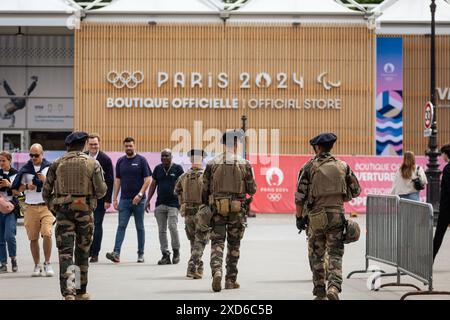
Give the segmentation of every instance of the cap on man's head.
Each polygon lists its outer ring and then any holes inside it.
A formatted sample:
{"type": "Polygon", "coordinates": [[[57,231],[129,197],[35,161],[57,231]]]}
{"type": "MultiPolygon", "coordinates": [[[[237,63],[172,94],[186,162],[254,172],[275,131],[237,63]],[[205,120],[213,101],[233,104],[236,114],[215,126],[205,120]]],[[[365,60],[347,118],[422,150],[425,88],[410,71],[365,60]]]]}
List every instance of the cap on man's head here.
{"type": "Polygon", "coordinates": [[[207,156],[207,154],[204,150],[198,149],[194,149],[190,150],[187,154],[188,157],[198,156],[205,157],[207,156]]]}
{"type": "Polygon", "coordinates": [[[71,145],[76,142],[85,142],[87,139],[89,135],[85,132],[81,132],[81,131],[79,132],[74,132],[68,135],[65,140],[65,145],[67,146],[71,145]]]}
{"type": "Polygon", "coordinates": [[[238,141],[242,141],[245,135],[245,133],[240,129],[233,129],[235,130],[225,132],[223,135],[221,139],[221,143],[224,144],[234,144],[235,137],[238,141]]]}
{"type": "Polygon", "coordinates": [[[312,146],[317,145],[319,145],[333,143],[337,140],[337,136],[333,133],[322,133],[313,138],[309,141],[312,146]]]}

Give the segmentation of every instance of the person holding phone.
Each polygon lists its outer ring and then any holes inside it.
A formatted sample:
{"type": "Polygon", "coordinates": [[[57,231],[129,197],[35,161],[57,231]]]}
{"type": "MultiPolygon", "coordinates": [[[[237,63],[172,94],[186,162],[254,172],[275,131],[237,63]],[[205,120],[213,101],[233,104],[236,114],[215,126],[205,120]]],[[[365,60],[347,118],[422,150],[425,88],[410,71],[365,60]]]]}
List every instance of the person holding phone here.
{"type": "Polygon", "coordinates": [[[19,192],[24,192],[26,208],[24,218],[24,223],[30,243],[30,247],[35,266],[31,277],[45,276],[50,277],[54,276],[54,272],[50,262],[52,245],[53,225],[55,218],[44,202],[42,195],[42,191],[48,170],[51,163],[44,158],[44,153],[42,145],[38,144],[33,144],[30,149],[30,159],[19,171],[14,180],[11,188],[19,192]],[[40,235],[43,239],[43,247],[45,262],[44,260],[43,271],[40,263],[40,252],[39,239],[40,235]]]}

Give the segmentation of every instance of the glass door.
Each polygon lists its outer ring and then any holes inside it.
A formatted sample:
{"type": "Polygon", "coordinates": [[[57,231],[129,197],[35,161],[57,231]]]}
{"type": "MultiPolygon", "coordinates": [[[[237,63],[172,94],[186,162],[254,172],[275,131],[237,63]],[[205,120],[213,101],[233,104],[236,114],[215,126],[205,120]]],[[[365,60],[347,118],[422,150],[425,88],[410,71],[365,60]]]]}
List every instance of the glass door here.
{"type": "Polygon", "coordinates": [[[25,149],[24,142],[24,132],[22,131],[0,131],[0,146],[2,151],[17,152],[25,149]]]}

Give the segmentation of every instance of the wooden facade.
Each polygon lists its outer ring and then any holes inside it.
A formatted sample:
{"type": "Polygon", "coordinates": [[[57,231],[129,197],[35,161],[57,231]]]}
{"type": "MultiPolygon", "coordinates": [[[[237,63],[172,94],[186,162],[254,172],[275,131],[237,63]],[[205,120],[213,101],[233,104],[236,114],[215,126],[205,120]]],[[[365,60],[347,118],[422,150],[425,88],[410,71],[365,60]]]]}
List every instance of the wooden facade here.
{"type": "MultiPolygon", "coordinates": [[[[404,151],[414,151],[417,155],[423,155],[427,149],[428,139],[424,137],[424,110],[426,102],[430,100],[430,37],[422,35],[403,35],[404,85],[403,95],[404,99],[403,129],[404,137],[404,151]]],[[[450,35],[438,35],[436,39],[436,85],[442,89],[450,87],[450,35]]],[[[442,101],[436,93],[437,101],[437,111],[438,145],[440,146],[450,142],[450,100],[444,99],[442,101]]]]}
{"type": "MultiPolygon", "coordinates": [[[[245,114],[248,118],[247,127],[254,129],[279,129],[279,154],[307,154],[311,152],[308,142],[311,137],[323,131],[335,131],[339,138],[335,150],[337,154],[375,154],[375,109],[374,104],[375,74],[375,34],[364,25],[322,25],[316,24],[295,26],[278,24],[256,25],[229,24],[225,25],[160,25],[120,24],[112,25],[83,23],[81,29],[75,32],[75,104],[74,129],[100,133],[103,140],[103,150],[122,151],[122,139],[127,136],[134,136],[141,151],[158,151],[166,147],[172,147],[178,141],[171,141],[172,134],[176,128],[185,128],[192,132],[194,121],[202,121],[203,131],[212,128],[223,130],[241,126],[240,117],[245,114]],[[106,101],[109,97],[192,98],[236,98],[240,101],[238,109],[200,109],[107,108],[106,101]],[[146,79],[134,89],[117,89],[105,79],[111,70],[118,71],[143,71],[146,79]],[[299,108],[249,108],[247,102],[253,99],[268,99],[297,100],[299,108]],[[339,100],[340,109],[305,109],[305,99],[339,100]],[[263,72],[269,74],[272,80],[271,86],[262,88],[255,85],[255,76],[263,72]],[[191,72],[201,73],[204,79],[203,88],[189,86],[191,72]],[[186,74],[187,86],[175,88],[172,82],[175,72],[186,74]],[[170,77],[170,81],[158,89],[156,80],[157,72],[166,72],[170,77]],[[217,75],[222,72],[228,74],[229,86],[223,89],[217,86],[217,75]],[[324,82],[329,81],[341,85],[328,90],[318,82],[318,75],[325,73],[324,82]],[[240,75],[245,72],[251,75],[250,88],[241,88],[240,75]],[[280,82],[276,79],[279,72],[287,75],[286,88],[276,88],[280,82]],[[303,89],[293,80],[294,74],[299,78],[303,76],[303,89]],[[208,88],[206,78],[209,73],[214,78],[212,87],[208,88]]],[[[202,146],[209,143],[206,138],[202,146]]]]}

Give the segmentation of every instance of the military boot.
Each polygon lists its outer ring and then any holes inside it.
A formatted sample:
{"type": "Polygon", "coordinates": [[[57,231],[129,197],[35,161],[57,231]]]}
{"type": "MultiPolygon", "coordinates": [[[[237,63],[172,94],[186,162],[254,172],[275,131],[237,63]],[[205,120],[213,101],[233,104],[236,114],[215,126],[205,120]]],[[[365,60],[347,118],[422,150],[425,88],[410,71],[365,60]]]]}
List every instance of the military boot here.
{"type": "Polygon", "coordinates": [[[234,280],[226,280],[225,285],[225,289],[239,289],[240,287],[239,283],[234,280]]]}
{"type": "Polygon", "coordinates": [[[200,264],[197,268],[197,272],[203,275],[204,268],[203,263],[204,262],[200,261],[200,264]]]}
{"type": "Polygon", "coordinates": [[[166,251],[168,252],[163,253],[163,255],[161,259],[161,260],[158,261],[158,265],[164,265],[171,264],[170,253],[170,252],[166,251]]]}
{"type": "Polygon", "coordinates": [[[203,265],[201,262],[200,266],[198,266],[196,271],[194,275],[194,279],[201,279],[203,276],[203,265]]]}
{"type": "Polygon", "coordinates": [[[188,265],[187,272],[186,276],[190,278],[194,278],[195,280],[195,267],[192,265],[188,265]]]}
{"type": "Polygon", "coordinates": [[[324,286],[315,286],[313,290],[313,295],[317,297],[313,300],[325,300],[327,295],[326,291],[324,286]]]}
{"type": "Polygon", "coordinates": [[[213,276],[212,288],[214,292],[220,292],[222,288],[221,287],[222,276],[220,272],[216,272],[213,276]]]}
{"type": "Polygon", "coordinates": [[[174,264],[178,264],[180,261],[180,254],[179,249],[175,249],[173,250],[173,254],[172,263],[174,264]]]}
{"type": "Polygon", "coordinates": [[[75,297],[76,300],[90,300],[90,296],[89,293],[79,293],[81,294],[77,294],[75,297]]]}
{"type": "Polygon", "coordinates": [[[339,289],[336,287],[332,285],[328,288],[327,293],[327,298],[330,300],[339,300],[339,289]]]}

